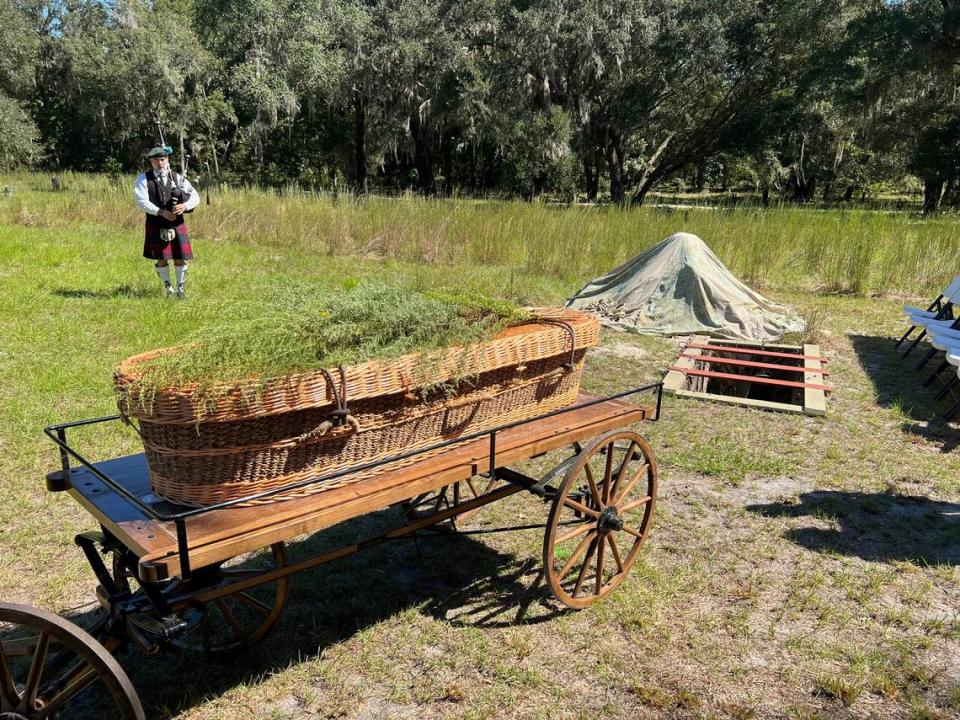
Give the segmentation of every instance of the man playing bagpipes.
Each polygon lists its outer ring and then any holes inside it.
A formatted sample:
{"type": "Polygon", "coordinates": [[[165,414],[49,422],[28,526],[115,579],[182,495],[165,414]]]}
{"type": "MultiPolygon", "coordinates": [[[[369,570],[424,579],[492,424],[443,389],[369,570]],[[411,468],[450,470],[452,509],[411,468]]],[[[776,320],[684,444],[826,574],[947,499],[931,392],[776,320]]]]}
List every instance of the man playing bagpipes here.
{"type": "Polygon", "coordinates": [[[184,174],[174,173],[170,167],[169,158],[173,148],[164,145],[161,132],[158,143],[145,154],[152,168],[137,177],[134,188],[135,204],[145,212],[145,234],[143,257],[156,261],[156,271],[163,284],[166,297],[184,298],[187,267],[187,261],[192,260],[192,250],[184,214],[193,211],[201,200],[184,174]],[[174,263],[176,287],[171,283],[168,263],[171,259],[174,263]]]}

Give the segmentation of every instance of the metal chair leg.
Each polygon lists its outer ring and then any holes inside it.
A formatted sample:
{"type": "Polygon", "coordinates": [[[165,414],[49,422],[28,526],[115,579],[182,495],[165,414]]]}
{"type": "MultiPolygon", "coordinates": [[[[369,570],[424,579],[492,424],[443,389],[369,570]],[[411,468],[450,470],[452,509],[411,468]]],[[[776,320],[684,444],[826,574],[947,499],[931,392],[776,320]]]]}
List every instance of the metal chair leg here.
{"type": "Polygon", "coordinates": [[[921,360],[916,366],[915,370],[921,370],[925,365],[938,351],[936,348],[931,348],[924,356],[921,360]]]}
{"type": "Polygon", "coordinates": [[[951,364],[947,360],[943,360],[934,372],[923,382],[923,386],[927,386],[931,384],[934,380],[938,378],[939,374],[951,364]]]}
{"type": "Polygon", "coordinates": [[[958,401],[953,407],[944,414],[944,419],[948,421],[952,419],[960,410],[960,401],[958,401]]]}
{"type": "Polygon", "coordinates": [[[924,329],[912,342],[904,353],[902,357],[906,357],[917,345],[920,341],[926,334],[926,329],[924,329]]]}
{"type": "Polygon", "coordinates": [[[960,379],[955,375],[951,377],[937,393],[934,399],[938,401],[944,398],[957,383],[960,379]]]}
{"type": "Polygon", "coordinates": [[[916,327],[915,325],[911,325],[908,329],[900,338],[894,345],[895,348],[899,347],[907,338],[913,331],[916,327]]]}

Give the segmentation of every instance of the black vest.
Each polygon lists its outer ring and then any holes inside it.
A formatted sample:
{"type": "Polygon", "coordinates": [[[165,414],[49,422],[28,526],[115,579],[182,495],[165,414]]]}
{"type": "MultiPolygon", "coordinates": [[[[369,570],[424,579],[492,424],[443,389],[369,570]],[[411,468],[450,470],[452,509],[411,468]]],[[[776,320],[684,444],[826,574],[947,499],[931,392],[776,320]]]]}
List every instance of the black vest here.
{"type": "MultiPolygon", "coordinates": [[[[171,171],[168,175],[170,186],[165,188],[151,169],[145,172],[149,201],[161,209],[172,210],[175,205],[186,201],[189,194],[182,191],[178,186],[179,176],[171,171]]],[[[182,214],[172,221],[147,213],[146,218],[146,224],[166,228],[175,228],[184,222],[182,214]]]]}

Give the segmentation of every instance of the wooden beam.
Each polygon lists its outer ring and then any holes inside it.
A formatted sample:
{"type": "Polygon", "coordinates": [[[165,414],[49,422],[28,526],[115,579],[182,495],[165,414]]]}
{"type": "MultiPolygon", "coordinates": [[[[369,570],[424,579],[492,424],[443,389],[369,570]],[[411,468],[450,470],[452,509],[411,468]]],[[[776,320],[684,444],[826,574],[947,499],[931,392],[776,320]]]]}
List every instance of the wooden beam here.
{"type": "Polygon", "coordinates": [[[676,370],[691,375],[713,378],[727,379],[737,381],[772,385],[785,387],[808,388],[815,388],[824,391],[830,391],[831,387],[820,384],[816,384],[804,383],[753,376],[690,369],[673,366],[669,370],[676,370]]]}
{"type": "Polygon", "coordinates": [[[799,373],[810,373],[814,372],[822,376],[830,375],[830,372],[823,370],[818,367],[810,367],[792,366],[773,363],[766,363],[741,360],[735,360],[706,355],[696,355],[683,353],[678,357],[685,358],[695,357],[697,362],[720,364],[756,368],[777,370],[779,371],[799,373]]]}
{"type": "Polygon", "coordinates": [[[810,355],[778,352],[742,347],[707,344],[695,344],[691,343],[684,347],[691,348],[712,350],[720,352],[733,352],[737,353],[771,357],[776,357],[807,360],[812,359],[824,363],[828,362],[828,358],[818,355],[814,356],[810,355]]]}

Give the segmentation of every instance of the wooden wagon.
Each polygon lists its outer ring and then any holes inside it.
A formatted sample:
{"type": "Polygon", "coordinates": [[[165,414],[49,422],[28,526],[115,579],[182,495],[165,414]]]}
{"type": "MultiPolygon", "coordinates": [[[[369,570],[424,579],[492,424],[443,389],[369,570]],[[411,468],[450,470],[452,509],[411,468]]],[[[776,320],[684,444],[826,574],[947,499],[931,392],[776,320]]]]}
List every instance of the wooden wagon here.
{"type": "MultiPolygon", "coordinates": [[[[46,477],[48,490],[67,492],[99,521],[100,530],[75,537],[96,576],[100,619],[88,633],[52,612],[0,602],[0,716],[3,720],[71,715],[71,709],[85,705],[78,697],[87,686],[102,682],[115,706],[111,717],[144,718],[137,692],[112,654],[130,644],[148,652],[171,646],[199,647],[213,653],[227,652],[260,641],[279,620],[288,596],[291,575],[386,542],[440,529],[457,530],[456,523],[490,503],[526,489],[549,505],[543,544],[543,574],[556,600],[571,608],[583,608],[611,593],[631,571],[647,534],[657,498],[657,465],[647,441],[629,426],[659,416],[662,382],[599,398],[582,392],[573,406],[343,471],[363,479],[265,506],[244,506],[244,498],[203,508],[173,506],[152,495],[143,454],[93,462],[79,452],[72,436],[83,427],[119,421],[117,416],[60,424],[44,430],[60,449],[62,468],[46,477]],[[295,562],[288,562],[285,543],[299,536],[387,508],[395,508],[396,524],[381,534],[295,562]],[[565,453],[561,462],[537,479],[509,467],[558,449],[565,453]],[[641,404],[625,399],[646,392],[655,393],[655,402],[641,404]]],[[[324,482],[332,474],[302,482],[324,482]]]]}

